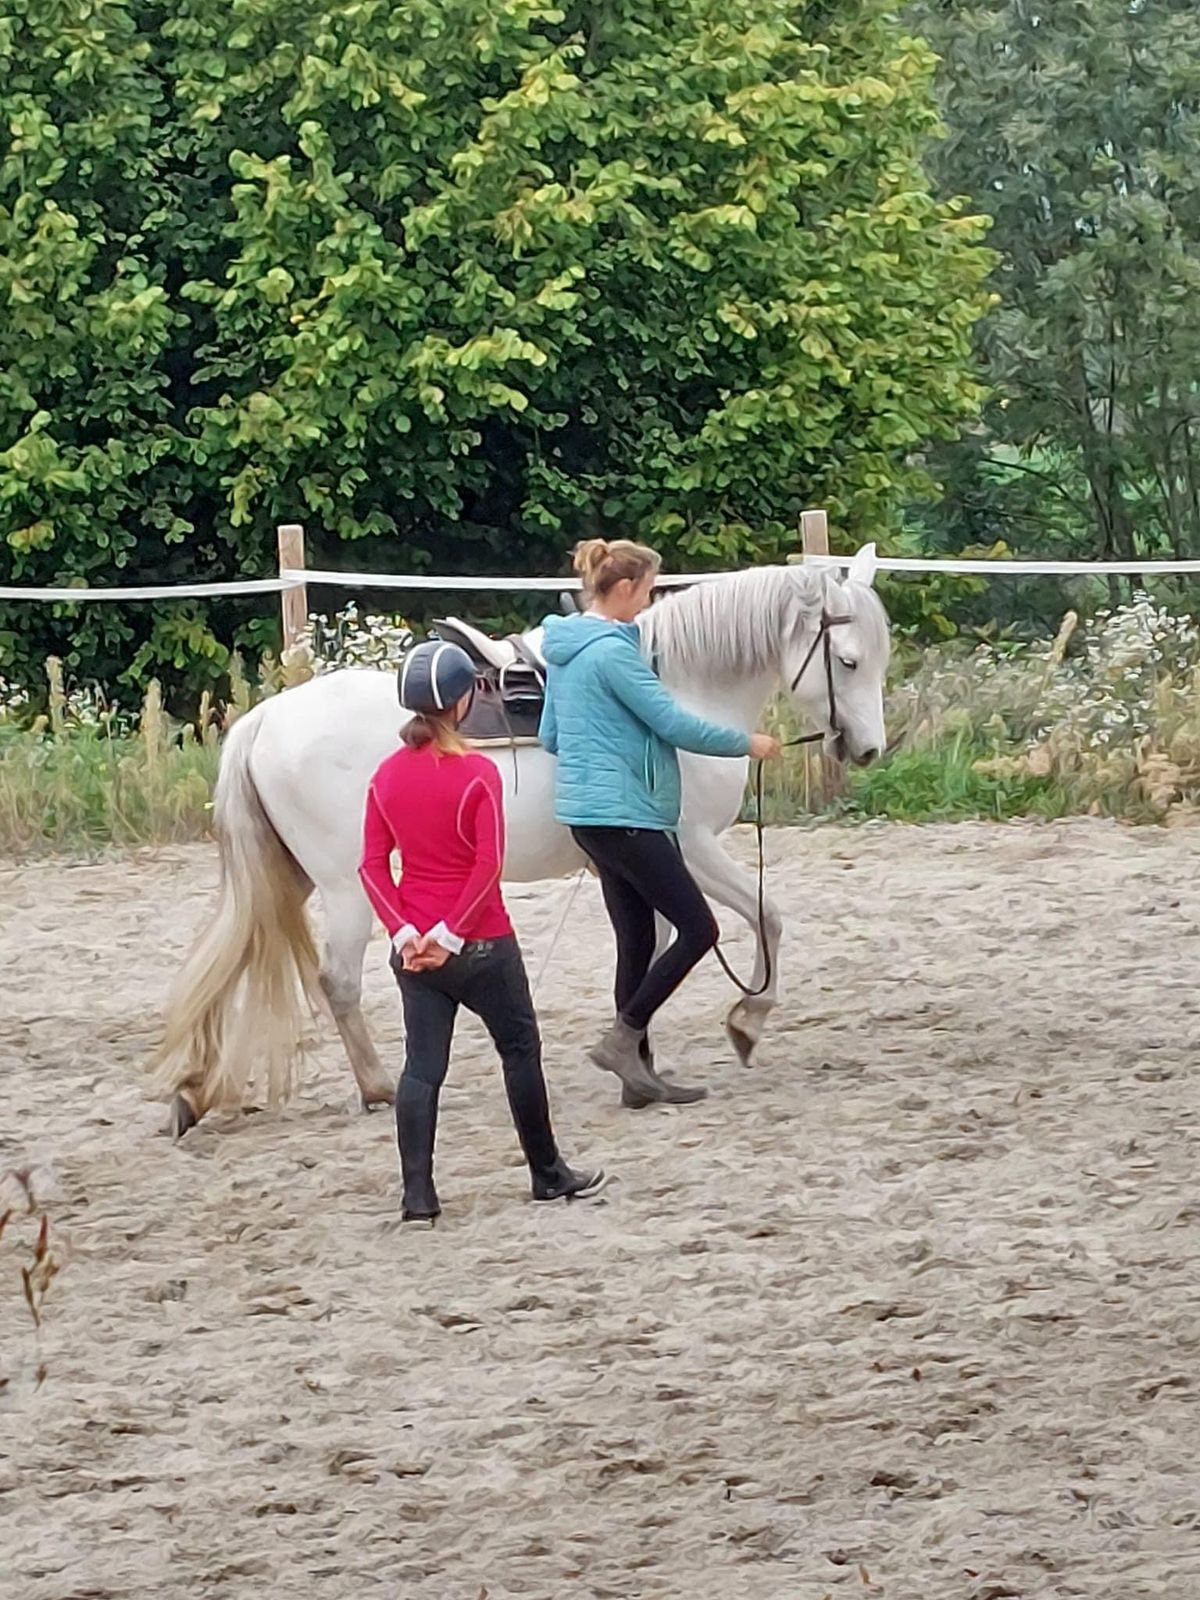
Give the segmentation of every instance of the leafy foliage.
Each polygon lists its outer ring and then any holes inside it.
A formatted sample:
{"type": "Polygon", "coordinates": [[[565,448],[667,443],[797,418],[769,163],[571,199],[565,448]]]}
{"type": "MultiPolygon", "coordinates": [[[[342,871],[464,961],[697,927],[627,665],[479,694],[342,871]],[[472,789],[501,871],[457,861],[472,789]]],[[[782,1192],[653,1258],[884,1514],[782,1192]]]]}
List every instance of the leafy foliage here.
{"type": "MultiPolygon", "coordinates": [[[[880,533],[926,481],[913,453],[956,432],[981,403],[969,356],[990,262],[979,221],[931,197],[920,159],[935,129],[930,51],[902,33],[883,0],[799,4],[772,0],[681,0],[669,7],[549,5],[542,0],[368,0],[319,6],[297,0],[61,0],[42,8],[0,0],[0,41],[9,63],[0,93],[0,297],[0,547],[13,581],[214,576],[271,570],[275,521],[300,518],[316,531],[318,560],[350,540],[363,564],[434,570],[555,569],[572,539],[600,525],[643,536],[692,563],[775,555],[794,546],[797,511],[821,502],[851,536],[880,533]]],[[[253,606],[165,605],[145,610],[0,611],[0,647],[20,679],[54,645],[75,670],[203,682],[223,672],[232,640],[267,641],[253,606]]]]}
{"type": "Polygon", "coordinates": [[[1118,558],[1196,554],[1200,548],[1200,324],[1195,308],[1200,287],[1200,12],[1190,0],[1057,0],[1033,7],[1023,0],[967,4],[928,0],[914,12],[943,58],[942,100],[952,136],[932,157],[947,192],[968,194],[995,219],[991,240],[1003,256],[995,281],[1002,302],[979,330],[987,372],[996,392],[984,434],[941,457],[953,488],[948,514],[958,520],[971,504],[988,520],[987,534],[1074,554],[1118,558]]]}

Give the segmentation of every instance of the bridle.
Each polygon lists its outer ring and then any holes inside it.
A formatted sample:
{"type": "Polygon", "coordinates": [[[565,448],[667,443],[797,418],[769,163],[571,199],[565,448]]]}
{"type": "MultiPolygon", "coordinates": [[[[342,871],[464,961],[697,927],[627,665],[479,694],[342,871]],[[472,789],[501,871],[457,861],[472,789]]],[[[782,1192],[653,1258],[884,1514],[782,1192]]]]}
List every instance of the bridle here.
{"type": "MultiPolygon", "coordinates": [[[[832,628],[847,625],[854,619],[848,615],[832,616],[823,608],[818,629],[813,641],[790,685],[790,691],[794,694],[812,662],[819,647],[823,650],[827,697],[828,727],[835,736],[841,733],[833,674],[832,645],[832,628]]],[[[783,742],[788,747],[818,742],[825,737],[822,731],[783,742]]]]}
{"type": "MultiPolygon", "coordinates": [[[[754,780],[757,859],[757,902],[759,943],[764,955],[764,979],[759,987],[752,987],[739,978],[726,959],[719,943],[715,946],[715,955],[726,974],[746,998],[756,998],[765,993],[772,981],[773,969],[769,942],[766,936],[764,831],[763,814],[763,762],[756,762],[754,780]]],[[[854,620],[848,615],[833,616],[823,608],[816,635],[790,685],[790,691],[794,694],[820,648],[823,652],[827,699],[827,718],[829,730],[836,736],[842,732],[838,714],[833,672],[832,630],[854,620]]],[[[783,741],[784,748],[804,746],[823,741],[826,733],[819,731],[783,741]]]]}

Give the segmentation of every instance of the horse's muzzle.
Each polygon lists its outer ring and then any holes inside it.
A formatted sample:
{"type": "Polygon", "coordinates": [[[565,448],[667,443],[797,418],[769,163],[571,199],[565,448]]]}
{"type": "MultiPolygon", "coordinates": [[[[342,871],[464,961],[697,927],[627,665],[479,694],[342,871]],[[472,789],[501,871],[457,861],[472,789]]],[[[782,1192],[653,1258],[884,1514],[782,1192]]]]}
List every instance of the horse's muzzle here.
{"type": "Polygon", "coordinates": [[[872,746],[858,751],[852,750],[844,734],[840,732],[825,743],[825,752],[841,764],[850,764],[862,768],[868,766],[878,759],[880,752],[878,748],[872,746]]]}

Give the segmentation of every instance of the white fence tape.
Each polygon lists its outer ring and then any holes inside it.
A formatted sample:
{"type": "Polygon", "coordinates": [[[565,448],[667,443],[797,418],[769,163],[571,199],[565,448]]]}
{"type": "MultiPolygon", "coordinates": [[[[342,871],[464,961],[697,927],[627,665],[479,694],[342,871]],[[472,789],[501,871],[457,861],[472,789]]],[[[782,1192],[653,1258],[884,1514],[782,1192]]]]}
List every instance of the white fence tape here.
{"type": "MultiPolygon", "coordinates": [[[[1024,561],[1020,560],[956,559],[930,561],[918,559],[881,557],[876,562],[877,570],[898,573],[934,573],[977,574],[993,577],[1010,577],[1036,575],[1078,576],[1093,575],[1118,575],[1154,577],[1175,574],[1200,573],[1200,560],[1123,562],[1024,561]]],[[[808,556],[805,563],[844,568],[849,566],[851,557],[808,556]]]]}
{"type": "MultiPolygon", "coordinates": [[[[909,558],[879,558],[875,564],[878,571],[906,574],[930,573],[975,574],[989,577],[1119,575],[1149,578],[1174,574],[1200,574],[1200,560],[1131,563],[1127,562],[1005,561],[978,559],[952,559],[932,561],[909,558]]],[[[578,577],[536,578],[349,573],[309,569],[284,569],[283,578],[312,585],[408,590],[454,590],[516,592],[573,590],[581,587],[578,577]]],[[[712,581],[731,574],[720,572],[688,574],[661,573],[657,586],[667,588],[712,581]]],[[[804,564],[844,570],[849,567],[852,556],[806,555],[804,564]]]]}
{"type": "MultiPolygon", "coordinates": [[[[307,585],[349,588],[371,588],[413,591],[432,590],[506,591],[511,592],[541,591],[558,592],[581,587],[578,577],[544,578],[533,577],[363,573],[287,568],[277,578],[203,583],[95,588],[65,586],[49,588],[0,586],[0,600],[33,601],[74,604],[179,598],[222,597],[277,593],[307,585]]],[[[668,587],[712,580],[729,574],[708,573],[700,574],[663,574],[661,584],[668,587]]]]}
{"type": "Polygon", "coordinates": [[[71,587],[29,588],[0,585],[0,600],[34,601],[75,603],[269,594],[301,586],[304,578],[288,575],[269,579],[171,585],[89,588],[71,587]]]}
{"type": "MultiPolygon", "coordinates": [[[[578,589],[581,585],[578,577],[442,576],[427,574],[351,574],[335,571],[304,569],[284,569],[282,576],[316,586],[320,585],[405,590],[452,590],[526,592],[559,592],[578,589]]],[[[658,581],[661,586],[678,586],[730,575],[726,573],[662,574],[658,581]]]]}
{"type": "MultiPolygon", "coordinates": [[[[0,586],[0,600],[75,604],[182,598],[229,597],[272,594],[306,585],[366,589],[502,592],[557,592],[579,588],[579,578],[360,573],[290,567],[274,578],[202,583],[101,588],[0,586]]],[[[879,572],[972,574],[990,577],[1120,575],[1147,578],[1200,573],[1200,560],[1120,562],[1022,561],[1018,560],[879,558],[876,564],[879,572]]],[[[717,580],[728,573],[663,574],[659,581],[663,588],[717,580]]],[[[842,569],[849,567],[850,556],[807,556],[806,564],[842,569]]]]}

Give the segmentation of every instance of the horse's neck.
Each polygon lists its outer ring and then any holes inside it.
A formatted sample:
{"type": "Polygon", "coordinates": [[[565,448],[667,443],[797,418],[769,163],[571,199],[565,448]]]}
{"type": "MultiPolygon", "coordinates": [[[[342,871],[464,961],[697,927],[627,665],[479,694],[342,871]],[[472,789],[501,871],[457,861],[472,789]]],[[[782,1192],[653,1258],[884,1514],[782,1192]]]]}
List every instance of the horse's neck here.
{"type": "Polygon", "coordinates": [[[762,711],[779,683],[778,638],[783,607],[770,587],[781,575],[762,569],[714,584],[709,590],[666,602],[647,614],[642,625],[642,642],[664,683],[687,708],[722,726],[736,726],[749,733],[761,725],[762,711]],[[714,615],[710,600],[721,599],[719,614],[714,615]],[[715,636],[729,630],[723,649],[715,636]],[[743,642],[736,650],[728,647],[739,634],[743,642]],[[667,606],[687,607],[691,609],[668,613],[667,606]]]}
{"type": "Polygon", "coordinates": [[[801,568],[760,568],[717,580],[655,606],[642,620],[642,641],[664,682],[688,707],[726,725],[735,724],[748,732],[760,724],[764,707],[778,685],[786,640],[799,634],[810,615],[819,615],[825,580],[821,574],[801,568]]]}
{"type": "Polygon", "coordinates": [[[721,726],[734,727],[750,734],[761,726],[762,713],[775,687],[775,674],[770,674],[732,679],[700,679],[675,667],[668,660],[657,663],[663,683],[682,704],[690,710],[721,726]]]}

